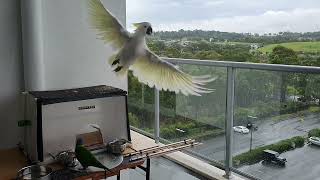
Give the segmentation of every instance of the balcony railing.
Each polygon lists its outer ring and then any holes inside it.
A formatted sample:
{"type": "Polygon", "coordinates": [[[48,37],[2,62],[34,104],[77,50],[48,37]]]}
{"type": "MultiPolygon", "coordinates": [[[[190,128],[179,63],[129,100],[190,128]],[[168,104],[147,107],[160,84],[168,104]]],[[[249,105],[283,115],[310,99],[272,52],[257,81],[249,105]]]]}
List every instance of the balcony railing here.
{"type": "MultiPolygon", "coordinates": [[[[249,151],[264,147],[270,144],[275,144],[295,136],[305,136],[309,130],[320,127],[320,121],[315,120],[320,112],[318,90],[320,86],[320,67],[314,67],[251,63],[185,59],[167,58],[166,60],[179,66],[183,70],[193,75],[210,74],[219,78],[208,86],[217,90],[212,93],[203,95],[203,97],[187,97],[166,92],[160,92],[156,89],[152,92],[148,90],[149,95],[153,93],[153,99],[146,97],[147,87],[141,84],[141,100],[138,104],[136,97],[130,97],[136,95],[130,92],[130,80],[129,84],[129,105],[131,99],[134,110],[128,112],[134,113],[138,111],[137,107],[141,106],[150,113],[134,115],[135,122],[140,118],[153,118],[155,122],[139,122],[135,127],[150,132],[157,143],[162,140],[174,141],[189,137],[195,137],[204,141],[204,147],[192,150],[191,154],[207,161],[225,170],[226,176],[230,176],[231,172],[253,179],[263,178],[258,173],[249,171],[241,165],[250,165],[255,164],[251,158],[243,164],[244,160],[239,157],[249,151]],[[249,123],[258,127],[251,129],[249,134],[241,133],[234,133],[233,127],[240,125],[245,126],[249,123]],[[166,107],[165,103],[171,104],[166,107]]],[[[268,171],[268,165],[262,167],[268,171]]]]}

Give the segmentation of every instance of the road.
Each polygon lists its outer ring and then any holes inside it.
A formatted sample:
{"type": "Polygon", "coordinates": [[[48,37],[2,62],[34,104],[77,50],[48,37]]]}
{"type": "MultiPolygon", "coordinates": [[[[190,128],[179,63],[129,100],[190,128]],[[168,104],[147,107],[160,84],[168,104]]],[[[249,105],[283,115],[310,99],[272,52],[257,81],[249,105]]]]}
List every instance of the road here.
{"type": "MultiPolygon", "coordinates": [[[[320,114],[311,114],[304,116],[302,120],[300,117],[283,120],[276,123],[271,119],[266,119],[257,123],[258,131],[253,131],[253,148],[274,143],[279,141],[285,139],[296,136],[305,135],[311,129],[316,128],[320,128],[320,114]]],[[[194,148],[193,151],[204,155],[209,158],[221,161],[224,160],[225,154],[225,136],[220,136],[214,138],[202,141],[203,145],[194,148]]],[[[233,149],[233,155],[240,154],[249,150],[250,146],[250,134],[241,134],[234,132],[233,149]]]]}
{"type": "Polygon", "coordinates": [[[244,166],[238,169],[240,170],[265,180],[313,180],[320,179],[320,157],[319,159],[320,148],[319,146],[309,145],[305,145],[304,147],[295,149],[296,150],[285,152],[280,155],[287,159],[286,167],[282,167],[276,166],[272,164],[266,164],[261,162],[253,165],[248,166],[244,166]]]}

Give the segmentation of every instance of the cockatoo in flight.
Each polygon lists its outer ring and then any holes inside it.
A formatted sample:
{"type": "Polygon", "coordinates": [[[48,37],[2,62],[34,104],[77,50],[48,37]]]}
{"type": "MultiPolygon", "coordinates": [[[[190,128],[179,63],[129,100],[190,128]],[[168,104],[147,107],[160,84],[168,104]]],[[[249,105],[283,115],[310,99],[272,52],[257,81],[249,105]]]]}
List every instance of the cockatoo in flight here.
{"type": "Polygon", "coordinates": [[[112,14],[106,9],[104,7],[100,0],[88,0],[89,18],[91,25],[97,32],[98,38],[109,44],[119,51],[116,54],[110,57],[109,62],[115,73],[120,76],[125,76],[130,69],[133,73],[133,75],[137,77],[139,81],[151,87],[156,87],[159,91],[160,89],[174,91],[177,93],[181,92],[185,95],[194,95],[201,96],[201,93],[209,93],[214,90],[202,87],[215,79],[208,75],[200,76],[192,76],[179,70],[176,66],[162,59],[148,49],[146,42],[146,35],[151,35],[153,31],[150,23],[146,22],[136,23],[133,25],[137,28],[134,33],[130,34],[112,14]]]}

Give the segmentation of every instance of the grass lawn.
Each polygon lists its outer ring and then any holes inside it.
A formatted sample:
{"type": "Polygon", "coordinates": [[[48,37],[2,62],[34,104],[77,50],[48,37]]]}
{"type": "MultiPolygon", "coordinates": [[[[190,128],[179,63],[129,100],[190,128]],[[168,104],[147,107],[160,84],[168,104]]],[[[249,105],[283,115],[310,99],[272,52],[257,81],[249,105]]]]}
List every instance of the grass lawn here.
{"type": "Polygon", "coordinates": [[[250,46],[252,44],[259,44],[257,43],[252,43],[244,42],[240,42],[229,41],[225,42],[213,42],[214,44],[227,45],[245,45],[250,46]]]}
{"type": "Polygon", "coordinates": [[[320,41],[316,41],[318,42],[293,42],[287,43],[273,44],[267,45],[263,47],[259,48],[259,52],[260,51],[264,53],[273,51],[271,50],[278,45],[280,45],[289,48],[293,49],[294,51],[301,52],[307,52],[316,53],[320,53],[320,41]]]}

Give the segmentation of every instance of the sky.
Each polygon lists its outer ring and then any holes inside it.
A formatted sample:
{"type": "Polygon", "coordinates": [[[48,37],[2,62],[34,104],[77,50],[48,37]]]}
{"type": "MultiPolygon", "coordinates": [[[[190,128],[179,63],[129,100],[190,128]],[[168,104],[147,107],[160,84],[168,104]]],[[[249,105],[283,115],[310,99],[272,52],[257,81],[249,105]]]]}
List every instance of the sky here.
{"type": "Polygon", "coordinates": [[[201,29],[202,30],[215,30],[229,32],[246,32],[263,34],[266,33],[274,33],[286,31],[297,32],[307,32],[320,31],[320,0],[126,0],[127,4],[127,27],[129,30],[133,29],[132,23],[146,21],[151,23],[155,31],[165,30],[169,31],[182,29],[187,30],[201,29]]]}

